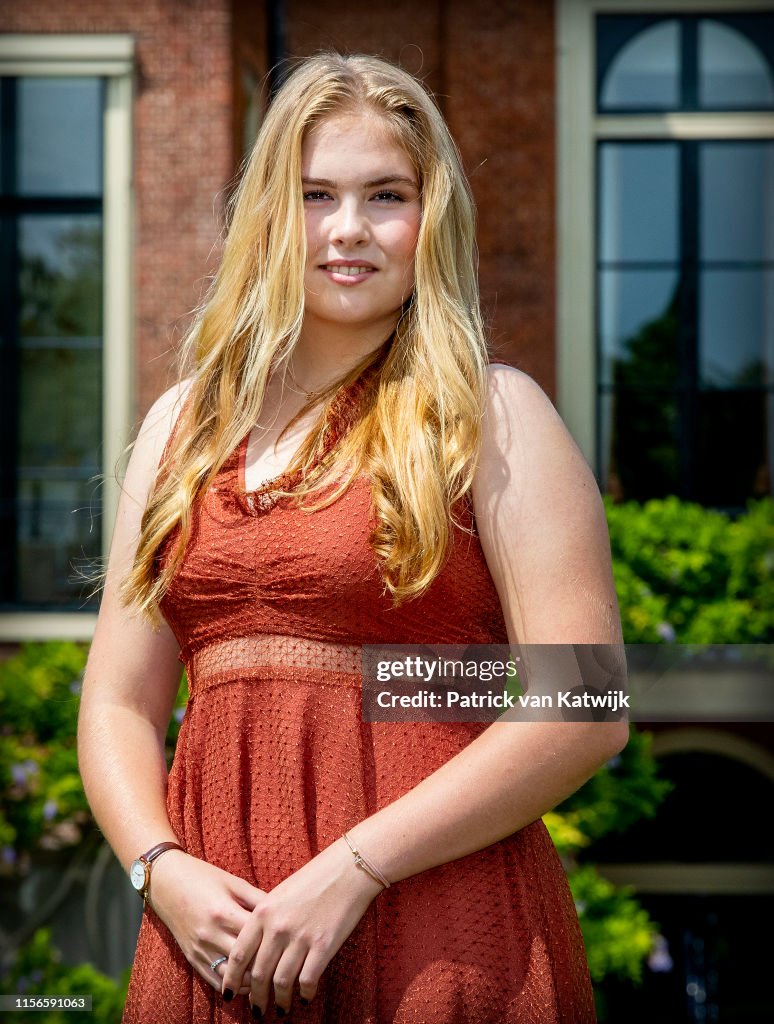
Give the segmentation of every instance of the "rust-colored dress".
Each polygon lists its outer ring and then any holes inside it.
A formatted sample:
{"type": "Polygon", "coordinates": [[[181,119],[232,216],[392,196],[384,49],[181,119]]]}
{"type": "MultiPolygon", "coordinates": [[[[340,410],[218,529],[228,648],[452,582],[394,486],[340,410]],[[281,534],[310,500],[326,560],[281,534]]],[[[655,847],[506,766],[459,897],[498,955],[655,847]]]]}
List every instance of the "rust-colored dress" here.
{"type": "MultiPolygon", "coordinates": [[[[162,602],[162,611],[180,643],[191,691],[169,779],[167,808],[173,830],[187,851],[268,891],[365,818],[400,797],[461,750],[487,727],[486,723],[367,723],[361,714],[360,644],[508,643],[501,606],[467,506],[465,512],[473,534],[457,530],[448,562],[425,595],[394,610],[384,592],[368,538],[374,525],[369,483],[363,476],[334,505],[311,514],[297,509],[291,497],[273,504],[243,486],[247,436],[223,465],[212,487],[195,501],[193,533],[184,560],[162,602]]],[[[379,894],[326,969],[314,1000],[302,1008],[295,989],[292,1018],[295,1024],[587,1024],[595,1020],[592,992],[576,913],[561,862],[541,820],[482,850],[398,882],[379,894]]],[[[145,907],[122,1024],[218,1024],[253,1021],[247,995],[228,1002],[191,967],[162,919],[145,907]]],[[[338,410],[346,409],[356,389],[344,394],[338,410]]],[[[265,1021],[279,1020],[270,1001],[265,1021]]],[[[378,866],[378,849],[367,852],[378,866]]],[[[348,422],[337,413],[333,425],[348,422]]]]}

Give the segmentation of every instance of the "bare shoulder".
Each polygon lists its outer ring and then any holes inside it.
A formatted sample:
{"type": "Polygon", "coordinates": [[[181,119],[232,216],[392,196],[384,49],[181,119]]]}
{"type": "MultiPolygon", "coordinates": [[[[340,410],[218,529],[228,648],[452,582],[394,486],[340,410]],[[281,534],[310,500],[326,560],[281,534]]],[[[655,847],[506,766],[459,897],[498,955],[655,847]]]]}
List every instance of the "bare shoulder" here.
{"type": "Polygon", "coordinates": [[[124,482],[124,487],[144,504],[155,478],[156,472],[165,447],[193,382],[193,377],[187,377],[166,390],[156,399],[148,410],[141,425],[133,447],[124,482]]]}
{"type": "Polygon", "coordinates": [[[176,383],[161,394],[153,403],[146,414],[138,435],[137,444],[142,437],[143,444],[149,444],[158,449],[158,458],[161,455],[194,380],[192,375],[176,383]]]}
{"type": "Polygon", "coordinates": [[[505,364],[490,364],[488,374],[489,383],[483,423],[482,465],[489,459],[506,456],[512,465],[519,463],[525,466],[543,464],[549,448],[557,455],[557,449],[576,460],[585,461],[579,449],[550,398],[536,380],[524,371],[505,364]]]}
{"type": "Polygon", "coordinates": [[[491,366],[488,392],[482,425],[482,447],[472,486],[474,510],[483,552],[503,605],[510,636],[526,642],[610,642],[618,637],[620,630],[613,585],[608,534],[602,498],[594,474],[556,408],[541,387],[528,374],[508,366],[491,366]]]}

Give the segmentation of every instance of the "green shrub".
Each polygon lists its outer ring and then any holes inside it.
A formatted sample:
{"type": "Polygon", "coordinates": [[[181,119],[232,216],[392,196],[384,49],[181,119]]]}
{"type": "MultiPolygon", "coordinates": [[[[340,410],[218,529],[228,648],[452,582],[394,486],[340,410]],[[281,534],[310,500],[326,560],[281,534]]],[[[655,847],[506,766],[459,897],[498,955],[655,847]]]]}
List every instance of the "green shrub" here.
{"type": "Polygon", "coordinates": [[[599,875],[593,866],[587,864],[572,871],[569,876],[570,885],[581,923],[591,979],[598,983],[610,974],[639,983],[642,977],[642,965],[652,949],[658,928],[632,895],[630,888],[616,886],[599,875]]]}
{"type": "Polygon", "coordinates": [[[734,520],[722,513],[671,497],[639,504],[633,502],[614,504],[610,496],[604,496],[613,560],[613,567],[626,643],[651,643],[672,640],[685,644],[762,643],[774,642],[774,501],[767,498],[748,502],[747,513],[734,520]]]}
{"type": "MultiPolygon", "coordinates": [[[[60,849],[92,842],[96,850],[103,840],[91,816],[78,769],[76,738],[79,697],[88,651],[88,645],[54,641],[23,644],[18,654],[0,663],[0,846],[0,874],[22,873],[28,869],[30,852],[35,849],[60,849]]],[[[167,735],[167,757],[170,764],[180,726],[181,710],[187,698],[187,684],[183,678],[167,735]]]]}
{"type": "Polygon", "coordinates": [[[31,941],[18,950],[0,980],[0,993],[26,996],[43,995],[71,996],[92,995],[92,1010],[33,1010],[5,1011],[3,1020],[13,1021],[33,1020],[40,1024],[120,1024],[123,1008],[126,998],[131,968],[127,968],[117,983],[90,965],[66,966],[61,963],[61,953],[52,945],[50,929],[42,928],[35,933],[31,941]]]}
{"type": "Polygon", "coordinates": [[[671,787],[670,783],[658,777],[656,763],[652,755],[650,734],[631,729],[629,742],[622,752],[600,768],[588,782],[556,809],[543,817],[554,842],[565,861],[585,943],[592,980],[599,983],[609,974],[637,983],[641,980],[643,962],[651,950],[658,928],[628,890],[616,886],[599,876],[591,864],[577,864],[576,857],[583,850],[586,858],[593,857],[593,842],[612,832],[622,832],[642,817],[653,817],[671,787]]]}

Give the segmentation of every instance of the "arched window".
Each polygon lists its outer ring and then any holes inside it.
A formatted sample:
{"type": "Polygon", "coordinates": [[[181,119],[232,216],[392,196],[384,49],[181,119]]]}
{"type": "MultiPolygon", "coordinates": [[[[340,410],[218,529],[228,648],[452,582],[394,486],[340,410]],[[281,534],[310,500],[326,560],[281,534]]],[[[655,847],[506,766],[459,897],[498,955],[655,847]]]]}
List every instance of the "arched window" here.
{"type": "Polygon", "coordinates": [[[748,499],[772,494],[774,471],[774,133],[756,128],[753,118],[774,109],[774,14],[752,13],[732,17],[597,15],[596,307],[597,465],[601,488],[623,499],[645,500],[670,494],[733,512],[743,510],[748,499]],[[724,113],[710,125],[709,110],[724,113]]]}
{"type": "Polygon", "coordinates": [[[675,17],[602,15],[597,18],[597,55],[598,111],[602,113],[623,112],[714,110],[774,110],[774,13],[705,17],[690,15],[675,17]]]}
{"type": "Polygon", "coordinates": [[[623,834],[605,836],[585,854],[606,878],[635,888],[638,900],[661,930],[635,1001],[630,985],[611,980],[604,985],[608,1019],[640,1024],[657,1019],[677,1022],[769,1019],[771,1006],[768,991],[761,981],[768,970],[766,930],[756,928],[756,921],[766,921],[774,910],[774,843],[757,823],[766,819],[774,796],[774,758],[764,747],[723,729],[683,728],[657,733],[653,745],[661,776],[671,780],[673,788],[652,819],[639,822],[623,834]]]}

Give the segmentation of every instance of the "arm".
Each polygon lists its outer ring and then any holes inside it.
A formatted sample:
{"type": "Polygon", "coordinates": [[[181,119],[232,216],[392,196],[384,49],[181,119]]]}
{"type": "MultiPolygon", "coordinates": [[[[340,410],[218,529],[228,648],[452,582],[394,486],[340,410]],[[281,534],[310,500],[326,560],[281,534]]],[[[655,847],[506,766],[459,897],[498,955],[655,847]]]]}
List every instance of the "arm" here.
{"type": "MultiPolygon", "coordinates": [[[[177,640],[164,620],[158,633],[133,610],[121,606],[117,592],[120,581],[130,567],[138,543],[142,513],[147,503],[158,463],[182,397],[182,384],[165,393],[149,411],[134,446],[122,487],[101,605],[85,671],[78,720],[78,760],[84,788],[95,818],[127,874],[132,861],[152,846],[165,840],[180,841],[174,834],[166,810],[167,772],[164,749],[165,737],[181,675],[177,640]]],[[[210,884],[214,902],[227,908],[226,926],[213,931],[214,952],[231,943],[248,914],[241,903],[253,910],[260,890],[178,850],[165,852],[152,866],[153,907],[173,931],[188,958],[195,957],[207,981],[219,989],[219,979],[208,967],[214,956],[202,962],[207,951],[197,948],[191,936],[194,908],[185,907],[182,895],[172,899],[172,877],[197,875],[198,884],[210,884]]]]}
{"type": "MultiPolygon", "coordinates": [[[[511,367],[490,368],[490,394],[485,416],[482,454],[472,489],[480,541],[503,608],[510,643],[527,644],[619,644],[622,637],[604,508],[594,476],[550,400],[530,377],[511,367]]],[[[571,794],[628,741],[626,722],[502,721],[495,722],[461,752],[399,800],[357,825],[350,834],[392,882],[481,849],[536,820],[571,794]]]]}
{"type": "MultiPolygon", "coordinates": [[[[518,370],[501,366],[490,370],[490,392],[485,416],[483,450],[472,491],[482,549],[500,597],[511,643],[622,643],[604,508],[594,477],[562,421],[539,386],[518,370]]],[[[399,799],[355,826],[349,834],[357,847],[393,882],[480,850],[520,830],[569,796],[626,743],[629,727],[624,723],[497,721],[466,748],[399,799]]],[[[274,889],[238,939],[224,977],[224,985],[249,962],[260,940],[253,973],[252,1000],[265,1009],[272,981],[279,1006],[289,1010],[293,982],[297,975],[302,996],[312,998],[323,969],[341,944],[381,886],[353,866],[353,856],[341,838],[274,889]],[[324,891],[324,900],[309,897],[324,891]]]]}

